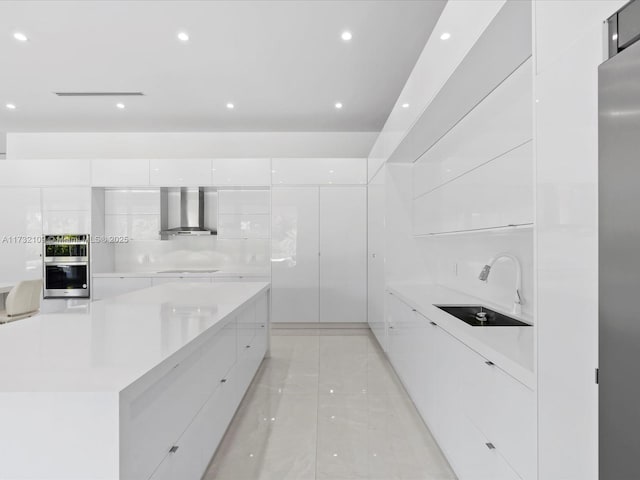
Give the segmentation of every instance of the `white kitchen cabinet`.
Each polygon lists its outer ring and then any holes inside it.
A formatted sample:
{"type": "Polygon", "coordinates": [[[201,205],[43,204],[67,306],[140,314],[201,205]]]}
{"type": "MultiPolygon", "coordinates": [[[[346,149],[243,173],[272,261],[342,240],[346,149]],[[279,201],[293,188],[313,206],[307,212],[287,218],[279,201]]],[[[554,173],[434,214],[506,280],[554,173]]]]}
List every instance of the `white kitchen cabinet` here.
{"type": "Polygon", "coordinates": [[[368,264],[367,273],[367,295],[368,307],[367,312],[369,326],[376,337],[383,350],[387,350],[387,335],[384,316],[385,294],[384,260],[385,252],[385,193],[384,186],[385,170],[384,168],[369,182],[367,196],[368,200],[367,215],[368,222],[367,233],[368,238],[367,245],[367,260],[368,264]]]}
{"type": "Polygon", "coordinates": [[[429,319],[423,316],[393,294],[387,294],[388,357],[420,413],[458,476],[462,480],[508,480],[537,478],[536,464],[535,393],[465,345],[429,319]]]}
{"type": "Polygon", "coordinates": [[[120,186],[145,186],[149,185],[150,177],[150,160],[146,159],[95,159],[91,161],[91,182],[92,186],[101,186],[105,187],[120,186]]]}
{"type": "Polygon", "coordinates": [[[207,186],[212,184],[211,159],[190,159],[154,159],[150,160],[150,185],[161,186],[207,186]]]}
{"type": "Polygon", "coordinates": [[[42,254],[43,250],[42,237],[41,190],[37,188],[1,188],[0,193],[0,279],[8,281],[14,281],[18,279],[34,279],[42,277],[42,254]]]}
{"type": "Polygon", "coordinates": [[[147,277],[93,277],[91,292],[92,300],[98,300],[131,292],[137,290],[150,287],[152,286],[151,278],[147,277]]]}
{"type": "Polygon", "coordinates": [[[271,158],[216,158],[211,161],[212,181],[214,186],[269,186],[271,183],[271,158]]]}
{"type": "Polygon", "coordinates": [[[445,184],[426,194],[414,199],[413,204],[413,217],[414,233],[418,235],[499,227],[522,224],[529,224],[533,222],[533,194],[532,143],[529,142],[445,184]]]}
{"type": "Polygon", "coordinates": [[[286,188],[273,188],[272,195],[272,305],[273,322],[318,322],[319,316],[319,192],[318,187],[286,188]]]}
{"type": "Polygon", "coordinates": [[[90,160],[76,160],[48,159],[46,160],[3,160],[0,164],[0,186],[8,186],[12,187],[25,186],[90,186],[90,160]]]}
{"type": "Polygon", "coordinates": [[[272,185],[367,185],[367,158],[272,158],[272,185]]]}
{"type": "Polygon", "coordinates": [[[529,59],[513,73],[497,88],[472,110],[452,129],[415,162],[413,169],[413,196],[416,197],[436,188],[532,139],[533,132],[532,91],[532,60],[529,59]]]}
{"type": "Polygon", "coordinates": [[[339,187],[337,188],[320,188],[320,322],[366,322],[367,241],[366,234],[366,187],[339,187]]]}

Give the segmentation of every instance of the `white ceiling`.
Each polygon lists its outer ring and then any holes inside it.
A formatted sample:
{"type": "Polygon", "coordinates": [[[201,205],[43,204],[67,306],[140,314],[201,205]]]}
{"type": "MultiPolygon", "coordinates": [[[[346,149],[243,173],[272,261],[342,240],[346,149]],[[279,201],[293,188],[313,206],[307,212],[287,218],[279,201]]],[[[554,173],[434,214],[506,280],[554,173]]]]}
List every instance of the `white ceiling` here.
{"type": "Polygon", "coordinates": [[[0,1],[0,131],[380,131],[444,7],[445,0],[405,1],[300,1],[0,1]],[[133,98],[63,98],[52,94],[57,91],[143,91],[146,96],[133,98]],[[189,43],[180,43],[175,36],[182,30],[191,35],[189,43]],[[17,42],[12,35],[19,30],[30,38],[26,43],[17,42]],[[353,32],[353,39],[347,43],[339,38],[344,29],[353,32]],[[114,106],[120,100],[127,105],[123,111],[114,106]],[[5,103],[16,104],[16,110],[6,110],[5,103]],[[339,111],[333,107],[338,100],[345,106],[339,111]],[[226,109],[227,101],[235,103],[235,110],[226,109]]]}

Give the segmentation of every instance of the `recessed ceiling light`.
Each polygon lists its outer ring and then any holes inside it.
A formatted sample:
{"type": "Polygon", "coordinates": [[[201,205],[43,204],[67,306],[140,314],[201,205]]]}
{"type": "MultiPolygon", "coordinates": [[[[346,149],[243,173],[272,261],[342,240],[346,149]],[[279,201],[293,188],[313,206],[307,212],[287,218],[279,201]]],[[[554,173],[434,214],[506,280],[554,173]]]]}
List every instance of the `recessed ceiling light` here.
{"type": "Polygon", "coordinates": [[[119,109],[125,109],[125,104],[121,103],[117,103],[116,106],[119,109]]]}
{"type": "Polygon", "coordinates": [[[341,102],[337,102],[336,104],[335,102],[335,108],[338,109],[342,109],[343,105],[341,102]]]}
{"type": "Polygon", "coordinates": [[[350,41],[353,37],[351,32],[349,31],[344,31],[343,33],[342,31],[341,37],[343,41],[350,41]]]}
{"type": "Polygon", "coordinates": [[[448,40],[451,36],[451,34],[447,32],[444,32],[440,37],[441,40],[448,40]]]}
{"type": "Polygon", "coordinates": [[[407,108],[409,108],[410,104],[408,103],[403,103],[401,106],[406,109],[407,108]]]}
{"type": "Polygon", "coordinates": [[[16,105],[11,103],[7,103],[6,106],[7,109],[14,110],[16,109],[16,105]]]}
{"type": "Polygon", "coordinates": [[[24,33],[20,32],[15,32],[13,35],[13,37],[17,40],[21,42],[25,42],[29,39],[28,38],[24,33]]]}
{"type": "Polygon", "coordinates": [[[232,103],[230,102],[226,104],[226,108],[231,110],[235,108],[235,105],[232,103]]]}
{"type": "Polygon", "coordinates": [[[185,42],[189,41],[189,35],[185,32],[179,32],[177,35],[177,37],[180,41],[185,42]]]}

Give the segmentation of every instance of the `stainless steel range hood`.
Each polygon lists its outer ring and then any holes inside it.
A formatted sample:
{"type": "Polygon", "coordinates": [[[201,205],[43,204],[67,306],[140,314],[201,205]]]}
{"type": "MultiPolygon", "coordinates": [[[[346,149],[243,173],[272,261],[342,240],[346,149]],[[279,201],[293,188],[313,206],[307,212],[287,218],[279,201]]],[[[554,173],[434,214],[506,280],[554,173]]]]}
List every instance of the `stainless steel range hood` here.
{"type": "Polygon", "coordinates": [[[217,192],[213,189],[208,189],[204,187],[161,187],[161,239],[165,240],[175,236],[217,235],[217,192]]]}

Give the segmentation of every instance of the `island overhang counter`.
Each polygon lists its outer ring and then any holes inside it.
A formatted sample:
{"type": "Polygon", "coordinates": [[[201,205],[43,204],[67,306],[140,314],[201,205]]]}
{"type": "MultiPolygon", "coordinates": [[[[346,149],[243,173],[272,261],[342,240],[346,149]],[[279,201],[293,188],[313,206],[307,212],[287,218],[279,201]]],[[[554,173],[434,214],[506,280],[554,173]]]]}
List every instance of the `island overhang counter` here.
{"type": "Polygon", "coordinates": [[[92,303],[88,312],[44,314],[0,327],[0,479],[129,480],[200,479],[268,349],[269,337],[269,283],[248,282],[211,284],[195,283],[170,283],[92,303]]]}

